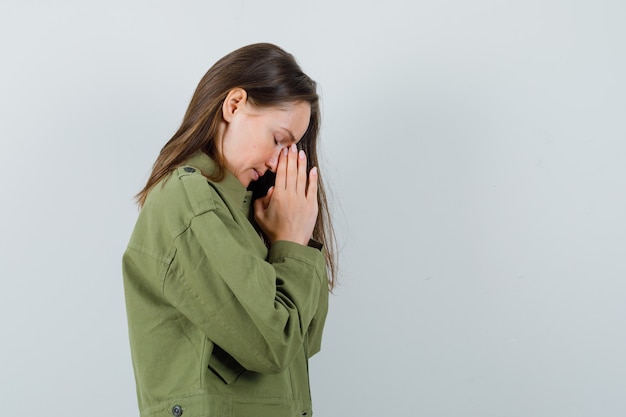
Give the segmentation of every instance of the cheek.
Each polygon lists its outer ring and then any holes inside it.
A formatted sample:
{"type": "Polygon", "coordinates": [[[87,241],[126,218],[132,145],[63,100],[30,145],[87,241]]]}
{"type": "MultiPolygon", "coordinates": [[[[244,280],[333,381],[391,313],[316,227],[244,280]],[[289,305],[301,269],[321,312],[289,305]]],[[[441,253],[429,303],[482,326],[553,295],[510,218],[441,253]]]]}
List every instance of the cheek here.
{"type": "Polygon", "coordinates": [[[264,162],[268,160],[274,156],[278,154],[277,149],[275,146],[261,146],[263,147],[259,147],[256,151],[258,156],[258,159],[264,162]]]}

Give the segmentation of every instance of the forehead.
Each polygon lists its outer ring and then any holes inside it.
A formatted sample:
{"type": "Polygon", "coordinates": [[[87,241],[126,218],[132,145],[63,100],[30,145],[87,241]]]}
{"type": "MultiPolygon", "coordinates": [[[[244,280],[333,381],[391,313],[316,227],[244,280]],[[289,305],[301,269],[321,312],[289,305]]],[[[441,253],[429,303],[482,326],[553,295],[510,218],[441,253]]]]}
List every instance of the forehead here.
{"type": "Polygon", "coordinates": [[[295,141],[299,140],[303,136],[307,129],[309,124],[311,113],[311,107],[309,103],[304,101],[300,101],[282,104],[278,106],[271,106],[259,109],[261,115],[265,117],[274,127],[283,130],[287,130],[289,134],[293,135],[295,141]]]}

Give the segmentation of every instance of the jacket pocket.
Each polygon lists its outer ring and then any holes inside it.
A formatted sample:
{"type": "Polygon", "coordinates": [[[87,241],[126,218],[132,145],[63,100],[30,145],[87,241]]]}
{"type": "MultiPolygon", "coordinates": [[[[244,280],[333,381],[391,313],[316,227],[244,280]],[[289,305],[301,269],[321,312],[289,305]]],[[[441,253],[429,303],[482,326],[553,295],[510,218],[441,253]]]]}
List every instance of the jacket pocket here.
{"type": "Polygon", "coordinates": [[[213,351],[208,363],[208,368],[220,378],[224,383],[229,384],[233,383],[246,369],[238,363],[238,362],[222,349],[218,345],[214,345],[213,351]]]}

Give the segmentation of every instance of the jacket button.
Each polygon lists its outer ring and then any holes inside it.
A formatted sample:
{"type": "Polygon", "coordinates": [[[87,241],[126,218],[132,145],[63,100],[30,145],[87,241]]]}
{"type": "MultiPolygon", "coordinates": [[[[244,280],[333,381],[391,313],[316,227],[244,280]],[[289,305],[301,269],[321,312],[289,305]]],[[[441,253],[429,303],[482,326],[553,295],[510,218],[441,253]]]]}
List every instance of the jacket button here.
{"type": "Polygon", "coordinates": [[[185,166],[184,171],[188,173],[192,173],[196,171],[195,170],[193,167],[186,167],[185,166]]]}
{"type": "Polygon", "coordinates": [[[179,417],[183,414],[183,410],[181,406],[180,405],[176,405],[172,408],[172,412],[173,416],[178,417],[179,417]]]}

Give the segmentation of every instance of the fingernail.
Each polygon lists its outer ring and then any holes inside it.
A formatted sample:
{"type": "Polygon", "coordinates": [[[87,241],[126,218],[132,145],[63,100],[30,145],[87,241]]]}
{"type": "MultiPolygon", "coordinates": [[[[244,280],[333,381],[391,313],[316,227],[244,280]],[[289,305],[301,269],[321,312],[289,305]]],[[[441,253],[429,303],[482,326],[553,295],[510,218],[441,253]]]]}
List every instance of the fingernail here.
{"type": "Polygon", "coordinates": [[[288,153],[288,148],[284,148],[283,151],[283,155],[285,155],[285,157],[288,153]]]}
{"type": "Polygon", "coordinates": [[[310,175],[315,176],[317,176],[317,167],[313,167],[310,172],[310,175]]]}
{"type": "Polygon", "coordinates": [[[297,149],[296,145],[294,144],[292,144],[290,148],[292,152],[292,153],[296,153],[297,149]]]}
{"type": "Polygon", "coordinates": [[[300,150],[299,153],[299,159],[303,159],[302,160],[305,158],[305,154],[303,150],[300,150]]]}

